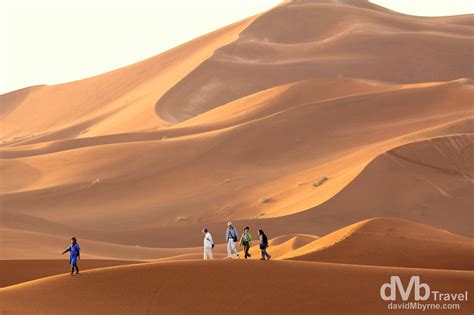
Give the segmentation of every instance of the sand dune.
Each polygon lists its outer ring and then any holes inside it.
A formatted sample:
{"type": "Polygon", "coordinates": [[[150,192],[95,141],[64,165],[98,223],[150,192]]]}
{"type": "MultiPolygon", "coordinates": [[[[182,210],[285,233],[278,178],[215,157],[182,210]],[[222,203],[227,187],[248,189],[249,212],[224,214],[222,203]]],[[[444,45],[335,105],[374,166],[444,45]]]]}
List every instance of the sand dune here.
{"type": "Polygon", "coordinates": [[[292,107],[311,102],[316,102],[346,96],[400,88],[405,86],[384,84],[376,82],[348,79],[330,79],[328,80],[314,80],[292,83],[276,87],[248,96],[182,123],[155,131],[126,133],[122,133],[104,136],[99,136],[51,141],[44,141],[35,144],[4,147],[0,153],[2,158],[14,158],[53,153],[55,152],[107,144],[133,142],[141,142],[153,140],[159,140],[163,137],[174,138],[188,136],[222,129],[235,126],[274,114],[292,107]],[[314,93],[315,89],[319,93],[314,93]]]}
{"type": "MultiPolygon", "coordinates": [[[[86,271],[76,278],[65,275],[51,277],[0,289],[0,303],[5,313],[19,312],[30,313],[40,309],[47,314],[63,314],[65,310],[72,314],[88,314],[111,313],[119,314],[174,313],[178,312],[211,313],[233,312],[245,310],[251,313],[312,313],[321,311],[340,314],[388,314],[386,303],[378,297],[380,285],[389,281],[391,275],[397,274],[405,281],[414,273],[420,276],[422,281],[429,283],[431,287],[447,292],[463,291],[473,286],[473,272],[390,268],[282,261],[269,262],[251,261],[213,261],[211,262],[181,262],[145,264],[86,271]],[[68,307],[72,295],[79,303],[74,307],[68,307]],[[259,298],[262,294],[270,298],[263,299],[259,298]],[[365,304],[362,310],[361,301],[365,304]],[[291,288],[292,294],[287,294],[291,288]]],[[[461,302],[460,315],[470,307],[469,302],[461,302]]]]}
{"type": "MultiPolygon", "coordinates": [[[[269,241],[269,245],[272,258],[275,259],[285,255],[294,251],[319,238],[315,235],[303,234],[300,235],[286,235],[280,236],[269,241]]],[[[253,241],[252,246],[249,251],[251,255],[250,259],[257,259],[261,258],[261,252],[259,248],[259,240],[258,235],[255,235],[253,241]]],[[[240,254],[244,257],[243,250],[240,254]]]]}
{"type": "MultiPolygon", "coordinates": [[[[166,248],[146,247],[138,245],[124,245],[81,239],[80,244],[83,250],[82,259],[116,261],[120,260],[129,261],[179,260],[202,259],[203,254],[203,250],[201,246],[197,247],[181,248],[176,247],[172,248],[166,248]]],[[[0,229],[0,257],[4,260],[34,259],[55,260],[61,258],[61,252],[67,246],[67,242],[70,236],[66,235],[60,236],[50,234],[8,229],[0,229]],[[31,247],[31,240],[33,240],[39,246],[31,247]]],[[[285,235],[270,240],[273,249],[278,248],[282,255],[303,246],[317,238],[316,236],[303,234],[296,234],[294,235],[285,235]]],[[[216,242],[216,246],[213,251],[216,258],[224,258],[226,255],[226,247],[219,239],[217,234],[215,234],[216,242]]],[[[251,251],[258,253],[258,249],[255,248],[251,251]]],[[[256,244],[258,241],[258,236],[255,234],[256,240],[256,244]]]]}
{"type": "MultiPolygon", "coordinates": [[[[240,231],[246,224],[254,231],[261,227],[268,231],[271,238],[281,235],[302,233],[323,235],[358,221],[377,216],[388,216],[402,218],[427,224],[467,236],[472,235],[471,222],[463,218],[470,215],[471,207],[472,175],[470,171],[472,163],[472,135],[466,134],[442,137],[409,144],[380,155],[374,160],[359,174],[359,170],[352,175],[355,179],[341,177],[351,183],[345,187],[330,172],[321,174],[329,174],[330,180],[320,187],[314,188],[310,180],[289,188],[300,191],[303,196],[308,191],[318,197],[326,186],[335,190],[336,195],[328,201],[313,209],[292,215],[273,219],[243,220],[235,221],[240,231]],[[446,211],[447,206],[459,215],[453,216],[451,212],[446,211]],[[382,180],[390,177],[390,181],[382,180]]],[[[65,225],[48,232],[48,227],[53,226],[49,221],[44,222],[22,216],[18,214],[9,219],[9,212],[4,210],[2,224],[15,228],[64,235],[73,234],[80,235],[84,238],[147,247],[192,247],[201,245],[201,229],[205,225],[213,231],[217,243],[224,242],[220,235],[225,227],[225,222],[178,222],[169,227],[150,226],[137,229],[94,231],[89,224],[80,224],[89,228],[82,230],[71,228],[67,234],[67,213],[65,213],[65,225]]],[[[368,152],[364,149],[360,155],[343,159],[336,163],[328,163],[331,168],[339,169],[349,161],[357,161],[362,167],[368,152]]],[[[222,183],[223,188],[233,183],[222,183]]],[[[314,180],[317,176],[307,176],[314,180]]],[[[258,207],[267,207],[267,203],[258,207]]],[[[293,176],[295,183],[298,176],[293,176]]],[[[293,200],[296,195],[289,195],[293,200]]],[[[88,217],[82,219],[87,222],[88,217]]]]}
{"type": "MultiPolygon", "coordinates": [[[[280,235],[296,233],[323,235],[350,224],[373,217],[388,216],[400,218],[427,224],[466,236],[472,236],[471,221],[464,218],[470,217],[471,205],[472,178],[466,166],[472,165],[472,135],[455,135],[427,140],[410,144],[381,155],[371,162],[354,181],[327,202],[313,209],[296,214],[272,219],[244,220],[234,222],[240,230],[245,226],[250,226],[253,232],[262,227],[271,238],[280,235]],[[401,150],[405,159],[399,160],[393,157],[392,153],[401,150]],[[450,165],[453,171],[445,172],[438,171],[445,165],[450,165]],[[407,161],[407,159],[416,161],[422,159],[424,165],[407,161]],[[443,194],[436,187],[440,188],[449,195],[443,194]],[[456,205],[452,209],[449,204],[456,205]],[[390,177],[391,181],[383,180],[390,177]],[[454,217],[452,211],[457,211],[454,217]]],[[[181,235],[200,228],[200,223],[181,226],[176,226],[129,232],[145,242],[153,241],[145,236],[153,235],[164,240],[163,244],[174,242],[181,235]]],[[[201,240],[199,234],[194,234],[179,242],[176,246],[199,244],[201,240]]],[[[207,223],[207,226],[215,233],[224,230],[225,222],[207,223]]],[[[125,239],[121,232],[114,237],[125,239]]],[[[216,242],[222,241],[217,234],[216,242]]]]}
{"type": "MultiPolygon", "coordinates": [[[[0,260],[0,287],[4,287],[54,275],[62,274],[66,274],[70,272],[70,266],[67,259],[57,260],[27,259],[29,260],[0,260]]],[[[79,264],[81,272],[91,269],[95,269],[104,267],[134,264],[139,263],[134,261],[101,260],[81,259],[79,264]]]]}
{"type": "MultiPolygon", "coordinates": [[[[396,274],[405,279],[417,274],[433,288],[450,293],[473,290],[472,226],[474,163],[474,93],[472,57],[473,15],[425,18],[400,14],[362,0],[295,0],[196,39],[150,59],[93,78],[52,86],[36,86],[0,95],[0,264],[1,280],[0,299],[0,313],[96,314],[103,313],[221,313],[225,312],[274,313],[392,314],[378,295],[380,286],[396,274]],[[225,258],[224,232],[227,220],[232,220],[240,233],[248,225],[257,240],[256,230],[263,228],[271,240],[269,251],[277,261],[260,262],[258,246],[251,248],[252,261],[202,261],[202,227],[208,227],[215,238],[215,258],[225,258]],[[73,234],[82,246],[81,276],[62,275],[69,267],[60,254],[73,234]]],[[[473,303],[467,302],[458,313],[470,313],[473,303]]]]}
{"type": "MultiPolygon", "coordinates": [[[[369,217],[382,216],[405,217],[469,236],[468,225],[447,221],[438,213],[452,201],[460,213],[466,213],[466,198],[445,199],[429,216],[410,196],[399,198],[400,187],[391,187],[388,198],[399,199],[397,209],[378,204],[378,197],[360,203],[355,194],[347,193],[356,186],[350,185],[373,158],[400,146],[433,137],[449,135],[453,132],[445,128],[473,115],[472,101],[474,94],[469,53],[472,17],[420,18],[396,13],[366,2],[355,1],[293,1],[199,38],[148,60],[92,78],[54,86],[38,86],[1,95],[2,141],[0,171],[7,180],[0,182],[2,228],[58,235],[76,234],[85,239],[149,247],[192,247],[200,245],[199,233],[185,240],[178,235],[187,229],[198,230],[207,224],[217,228],[224,220],[247,220],[285,217],[281,220],[259,221],[268,226],[273,236],[304,233],[319,235],[369,217]],[[311,229],[307,226],[327,215],[329,211],[346,215],[340,223],[337,214],[330,224],[324,219],[311,229]],[[323,176],[331,179],[316,189],[312,184],[323,176]],[[319,210],[297,214],[317,206],[319,210]],[[162,231],[171,231],[170,237],[163,237],[162,231]],[[407,210],[406,203],[417,208],[407,210]]],[[[456,192],[464,195],[469,190],[468,181],[455,180],[456,192]]],[[[364,194],[376,186],[371,179],[360,188],[364,194]]]]}
{"type": "MultiPolygon", "coordinates": [[[[61,258],[61,252],[68,246],[69,235],[58,236],[44,233],[40,233],[20,230],[4,229],[0,229],[1,259],[56,259],[61,258]],[[31,246],[32,240],[39,246],[31,246]]],[[[152,260],[180,255],[197,254],[202,258],[202,247],[178,248],[159,248],[143,247],[138,244],[134,245],[124,245],[80,239],[80,244],[84,251],[82,258],[88,259],[117,260],[132,260],[137,261],[152,260]]],[[[215,250],[223,250],[223,246],[215,250]]]]}
{"type": "Polygon", "coordinates": [[[378,216],[389,216],[402,218],[423,223],[448,230],[457,234],[471,237],[473,232],[471,222],[465,219],[470,217],[472,210],[473,173],[472,173],[474,142],[473,134],[463,134],[436,138],[409,144],[394,149],[378,157],[367,166],[361,174],[338,194],[328,202],[312,211],[302,213],[302,217],[310,218],[322,224],[328,223],[327,219],[331,215],[339,218],[339,223],[347,222],[346,217],[355,220],[378,216]]]}
{"type": "MultiPolygon", "coordinates": [[[[473,96],[472,80],[463,79],[450,82],[437,82],[405,85],[387,84],[374,81],[347,79],[321,79],[298,82],[275,87],[240,99],[210,111],[179,124],[153,132],[144,132],[122,133],[112,135],[53,141],[46,141],[36,144],[4,147],[0,152],[0,157],[8,159],[40,155],[81,148],[112,144],[153,141],[167,139],[176,139],[193,136],[201,136],[212,131],[222,131],[228,128],[235,128],[248,123],[254,123],[264,119],[270,119],[273,114],[285,115],[288,110],[310,105],[315,106],[325,101],[330,102],[350,102],[353,98],[374,98],[371,102],[382,101],[378,98],[385,98],[393,95],[388,91],[393,91],[395,97],[403,97],[399,94],[413,93],[424,100],[433,93],[445,98],[458,98],[463,104],[473,96]]],[[[340,120],[348,119],[341,115],[340,120]]],[[[457,109],[452,109],[453,113],[457,109]]]]}
{"type": "Polygon", "coordinates": [[[376,218],[356,223],[318,239],[279,258],[286,259],[368,265],[393,266],[401,267],[422,268],[474,270],[474,258],[472,254],[474,243],[473,239],[461,237],[446,231],[399,219],[376,218]]]}
{"type": "Polygon", "coordinates": [[[420,18],[391,12],[365,1],[338,1],[294,1],[276,8],[259,17],[242,32],[237,40],[223,47],[169,90],[156,104],[157,113],[174,111],[170,121],[183,121],[195,115],[271,86],[308,79],[345,77],[404,83],[444,81],[473,76],[471,42],[473,15],[447,18],[420,18]]]}
{"type": "MultiPolygon", "coordinates": [[[[455,81],[450,83],[400,89],[330,99],[322,102],[306,103],[230,127],[188,136],[158,140],[107,144],[51,153],[2,160],[2,170],[13,180],[2,182],[3,218],[13,226],[2,223],[4,227],[19,229],[9,216],[27,215],[34,217],[40,212],[43,219],[54,218],[54,222],[68,226],[71,220],[87,230],[115,231],[126,229],[140,229],[180,223],[186,224],[233,219],[246,219],[254,217],[273,217],[296,213],[327,201],[352,180],[370,160],[379,154],[396,146],[413,141],[413,134],[458,120],[472,114],[471,100],[474,88],[466,81],[455,81]],[[333,179],[316,192],[310,182],[327,175],[333,179]],[[263,197],[271,198],[271,202],[263,205],[258,201],[263,197]],[[360,115],[360,112],[377,112],[374,116],[360,115]],[[110,225],[110,213],[114,213],[114,224],[110,225]],[[129,209],[134,209],[134,218],[129,217],[129,209]],[[334,121],[342,124],[333,129],[334,121]],[[457,100],[454,107],[450,102],[457,100]],[[65,207],[74,211],[64,211],[65,207]]],[[[312,231],[304,231],[313,234],[319,234],[312,231]]]]}
{"type": "Polygon", "coordinates": [[[39,86],[20,90],[0,96],[2,127],[2,145],[11,145],[17,143],[35,143],[68,138],[78,138],[153,128],[164,124],[163,120],[154,113],[154,104],[158,98],[178,81],[200,64],[204,60],[211,56],[214,50],[236,39],[239,33],[256,18],[252,17],[201,37],[154,57],[121,69],[87,79],[64,84],[49,86],[39,86]]]}

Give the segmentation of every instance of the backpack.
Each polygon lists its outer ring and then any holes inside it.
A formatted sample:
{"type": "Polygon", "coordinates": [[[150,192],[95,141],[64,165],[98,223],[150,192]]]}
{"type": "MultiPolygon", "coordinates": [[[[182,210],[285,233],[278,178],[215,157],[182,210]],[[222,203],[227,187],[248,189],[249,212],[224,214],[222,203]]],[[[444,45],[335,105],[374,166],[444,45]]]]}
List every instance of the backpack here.
{"type": "Polygon", "coordinates": [[[237,234],[234,228],[230,229],[229,228],[229,233],[232,238],[233,241],[236,242],[238,241],[237,236],[237,234]]]}

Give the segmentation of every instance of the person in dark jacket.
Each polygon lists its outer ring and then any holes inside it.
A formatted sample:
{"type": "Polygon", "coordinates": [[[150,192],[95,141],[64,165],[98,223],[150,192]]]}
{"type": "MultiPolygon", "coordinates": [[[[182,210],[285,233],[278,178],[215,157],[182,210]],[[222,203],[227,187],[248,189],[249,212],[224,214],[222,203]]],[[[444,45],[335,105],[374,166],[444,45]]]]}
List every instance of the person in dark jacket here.
{"type": "Polygon", "coordinates": [[[259,260],[270,260],[271,257],[266,250],[268,247],[268,239],[263,230],[259,229],[258,233],[260,237],[260,247],[262,258],[259,260]]]}
{"type": "Polygon", "coordinates": [[[251,246],[252,239],[252,235],[250,233],[248,225],[244,230],[242,236],[241,234],[240,242],[240,246],[242,246],[244,247],[245,259],[248,259],[246,258],[251,257],[251,255],[249,252],[249,250],[251,246]]]}
{"type": "Polygon", "coordinates": [[[73,275],[74,271],[75,270],[76,270],[76,274],[79,274],[79,270],[77,264],[77,260],[80,259],[80,248],[75,237],[71,237],[71,245],[61,254],[64,254],[68,252],[70,252],[70,254],[69,261],[72,266],[71,271],[71,275],[73,275]]]}

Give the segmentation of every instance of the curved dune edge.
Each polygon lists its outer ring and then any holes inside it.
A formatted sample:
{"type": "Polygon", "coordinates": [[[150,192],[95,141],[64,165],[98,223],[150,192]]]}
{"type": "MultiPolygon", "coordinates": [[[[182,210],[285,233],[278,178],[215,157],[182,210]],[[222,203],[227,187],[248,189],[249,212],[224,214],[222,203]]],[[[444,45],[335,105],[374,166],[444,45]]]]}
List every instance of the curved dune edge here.
{"type": "MultiPolygon", "coordinates": [[[[105,263],[109,261],[119,264],[132,261],[148,262],[155,261],[202,259],[203,253],[202,247],[177,248],[161,248],[125,245],[97,241],[85,239],[81,239],[80,245],[84,250],[82,257],[84,261],[91,263],[94,261],[101,261],[105,263]]],[[[1,239],[0,244],[2,251],[2,260],[0,260],[0,265],[6,261],[17,261],[40,260],[45,263],[50,260],[53,264],[57,264],[57,259],[61,258],[60,251],[64,246],[67,236],[60,236],[41,233],[0,228],[1,239]],[[32,239],[40,245],[33,248],[23,245],[32,239]]],[[[317,238],[317,236],[306,234],[292,234],[277,237],[269,240],[271,246],[278,246],[282,252],[293,250],[305,245],[317,238]]],[[[215,234],[216,242],[216,246],[213,251],[216,258],[224,258],[226,255],[226,246],[220,242],[219,236],[215,234]]],[[[258,243],[258,235],[254,235],[255,239],[254,243],[258,243]]],[[[196,234],[200,235],[198,230],[196,234]]]]}
{"type": "MultiPolygon", "coordinates": [[[[300,213],[302,218],[314,220],[317,225],[320,219],[325,218],[330,214],[334,215],[334,222],[338,220],[340,224],[349,223],[347,218],[351,218],[352,222],[374,217],[395,217],[442,228],[463,236],[472,236],[472,227],[470,221],[463,218],[470,217],[472,209],[471,203],[474,159],[474,135],[472,127],[472,118],[466,118],[454,124],[441,127],[441,132],[470,132],[468,133],[459,133],[420,140],[398,146],[376,157],[347,185],[337,194],[325,203],[312,209],[300,213]]],[[[425,134],[433,136],[435,130],[427,130],[425,134]]]]}
{"type": "Polygon", "coordinates": [[[474,245],[474,240],[456,235],[443,230],[404,220],[389,218],[373,218],[352,225],[334,232],[278,258],[283,259],[369,265],[394,266],[401,267],[420,268],[474,270],[474,258],[472,254],[472,249],[474,245]]]}
{"type": "Polygon", "coordinates": [[[352,224],[329,234],[324,236],[301,247],[285,254],[278,258],[284,260],[286,259],[303,260],[305,259],[296,259],[307,254],[323,250],[345,240],[371,220],[375,219],[369,219],[363,221],[352,224]]]}
{"type": "MultiPolygon", "coordinates": [[[[386,266],[412,268],[462,270],[474,270],[474,259],[471,254],[474,241],[442,230],[409,221],[391,218],[372,218],[348,226],[320,238],[313,235],[284,235],[271,240],[269,249],[272,259],[338,263],[343,264],[386,266]]],[[[1,279],[10,283],[17,283],[54,274],[67,272],[67,261],[43,260],[39,261],[31,260],[16,261],[0,261],[0,268],[15,262],[16,277],[14,272],[6,279],[1,279]],[[34,275],[24,275],[24,271],[34,275]]],[[[176,249],[165,250],[166,256],[153,261],[164,261],[202,260],[202,248],[184,249],[176,249]],[[187,254],[173,254],[185,250],[187,254]]],[[[128,261],[98,261],[82,260],[80,263],[81,269],[97,268],[108,264],[113,265],[129,264],[134,262],[128,261]]],[[[214,248],[214,255],[216,259],[224,259],[226,250],[222,243],[214,248]]],[[[116,250],[121,251],[122,257],[126,256],[126,246],[121,246],[110,244],[103,244],[102,250],[110,250],[110,247],[117,246],[116,250]]],[[[260,259],[260,251],[257,245],[252,247],[250,251],[252,260],[260,259]]],[[[94,250],[90,242],[86,240],[80,243],[84,250],[94,250]]],[[[47,242],[36,235],[35,239],[42,244],[47,242]]],[[[147,249],[160,253],[165,249],[147,249]]],[[[255,236],[254,244],[258,244],[258,237],[255,236]]],[[[86,252],[89,257],[93,253],[86,252]]],[[[4,248],[7,253],[9,248],[4,248]]]]}
{"type": "MultiPolygon", "coordinates": [[[[0,288],[9,286],[55,275],[64,274],[68,274],[70,271],[70,266],[67,259],[57,260],[32,259],[10,260],[0,259],[0,288]]],[[[87,270],[98,269],[111,266],[116,266],[136,264],[140,262],[134,261],[94,259],[80,259],[79,264],[81,273],[87,270]]]]}
{"type": "Polygon", "coordinates": [[[27,157],[97,146],[138,142],[159,141],[164,137],[169,141],[188,137],[205,136],[206,133],[222,131],[229,128],[236,128],[244,124],[249,123],[302,106],[348,98],[375,95],[385,93],[404,93],[408,90],[426,89],[428,90],[451,89],[465,85],[472,86],[472,79],[462,79],[444,82],[436,82],[405,84],[395,84],[366,80],[346,78],[338,79],[316,79],[294,82],[270,88],[242,98],[216,108],[175,125],[164,127],[156,131],[120,133],[102,136],[90,136],[78,138],[39,141],[32,144],[19,144],[2,147],[0,151],[0,157],[6,159],[27,157]]]}
{"type": "MultiPolygon", "coordinates": [[[[92,78],[54,86],[37,86],[1,95],[0,172],[9,180],[0,182],[0,246],[2,258],[56,258],[71,234],[78,236],[86,257],[102,259],[99,263],[83,260],[84,268],[126,264],[138,260],[152,263],[105,267],[83,272],[79,277],[59,274],[68,268],[66,261],[15,261],[16,269],[9,268],[8,281],[23,282],[0,290],[0,313],[96,314],[101,313],[269,313],[392,314],[378,295],[378,289],[394,275],[400,275],[405,282],[413,275],[442,292],[474,292],[472,240],[449,232],[472,237],[472,185],[474,178],[474,142],[472,48],[473,15],[435,18],[421,18],[392,12],[362,0],[295,0],[197,39],[145,61],[92,78]],[[202,262],[202,227],[209,227],[217,243],[222,243],[226,220],[231,219],[239,229],[249,225],[256,240],[256,229],[263,228],[271,239],[269,251],[277,261],[260,262],[258,246],[251,248],[253,261],[223,261],[225,245],[215,247],[216,261],[202,262]],[[330,178],[322,186],[313,186],[322,177],[330,178]]],[[[462,303],[461,315],[470,312],[473,304],[462,303]]]]}
{"type": "MultiPolygon", "coordinates": [[[[318,236],[307,234],[302,234],[298,235],[285,235],[277,237],[268,241],[271,248],[272,259],[276,259],[284,255],[297,249],[302,247],[318,238],[318,236]]],[[[250,259],[258,259],[262,256],[259,247],[259,238],[255,231],[253,236],[254,238],[249,253],[251,255],[250,259]]],[[[240,252],[241,257],[244,258],[244,253],[242,249],[240,252]]]]}
{"type": "MultiPolygon", "coordinates": [[[[398,147],[380,155],[367,165],[361,173],[334,197],[327,202],[315,208],[293,215],[270,219],[248,220],[234,222],[241,228],[247,225],[254,231],[262,226],[271,235],[281,235],[296,232],[324,235],[347,225],[373,217],[392,217],[424,223],[466,236],[472,236],[471,222],[462,218],[470,216],[471,209],[470,198],[472,191],[472,168],[468,167],[473,164],[473,134],[454,134],[411,143],[398,147]],[[432,210],[428,218],[417,205],[423,204],[432,210]],[[445,212],[446,204],[455,205],[452,212],[445,212]],[[399,159],[391,154],[395,152],[404,158],[399,159]],[[399,190],[403,187],[411,187],[411,190],[399,190]],[[389,176],[390,181],[381,181],[389,176]],[[442,173],[439,169],[446,169],[442,173]]],[[[455,132],[473,130],[469,118],[462,120],[455,124],[449,124],[440,128],[444,131],[455,132]]],[[[208,224],[212,231],[218,230],[225,223],[208,224]]],[[[172,229],[165,229],[162,233],[172,233],[172,229]]],[[[426,132],[432,137],[434,131],[430,130],[426,132]]]]}
{"type": "Polygon", "coordinates": [[[335,1],[315,1],[311,3],[292,1],[267,12],[256,19],[240,34],[239,39],[217,50],[215,54],[195,69],[158,100],[156,107],[170,107],[174,104],[175,116],[182,122],[196,115],[195,108],[205,112],[269,87],[296,81],[319,78],[337,78],[344,77],[403,83],[415,83],[435,81],[445,81],[466,77],[472,77],[470,49],[470,34],[473,25],[464,25],[468,16],[441,18],[417,17],[400,14],[366,2],[358,3],[335,1]]]}
{"type": "MultiPolygon", "coordinates": [[[[0,262],[0,287],[3,287],[45,277],[69,272],[69,265],[66,256],[61,256],[60,252],[64,245],[64,241],[68,238],[39,233],[4,229],[0,229],[1,240],[0,244],[2,255],[0,262]],[[38,245],[33,248],[25,248],[24,244],[33,238],[38,245]]],[[[79,263],[81,271],[119,265],[124,265],[162,261],[203,260],[203,247],[183,248],[151,248],[132,246],[128,246],[82,239],[80,243],[83,250],[82,258],[79,263]]],[[[308,243],[318,237],[311,235],[286,235],[270,240],[270,244],[276,245],[280,252],[284,253],[300,247],[308,243]]],[[[226,245],[218,244],[214,249],[214,258],[221,259],[226,258],[226,245]]],[[[253,247],[252,252],[257,253],[258,249],[253,247]]]]}
{"type": "MultiPolygon", "coordinates": [[[[251,226],[254,233],[261,226],[273,236],[288,234],[306,234],[324,235],[342,227],[372,217],[398,217],[443,228],[461,235],[470,236],[473,229],[467,220],[458,219],[470,214],[469,195],[471,191],[469,165],[473,165],[472,152],[473,134],[457,132],[468,132],[472,130],[472,118],[462,118],[454,122],[450,122],[434,128],[428,128],[420,133],[424,137],[431,137],[440,133],[456,134],[414,142],[407,144],[396,148],[379,155],[373,160],[331,199],[318,207],[297,214],[274,219],[242,220],[236,221],[240,229],[247,225],[251,226]],[[422,204],[433,209],[427,218],[416,204],[422,204]],[[448,202],[459,215],[452,217],[444,209],[448,202]],[[380,180],[387,177],[391,178],[389,182],[380,180]],[[401,189],[408,186],[413,188],[409,190],[401,189]],[[332,221],[327,219],[329,215],[333,216],[332,221]],[[400,199],[395,196],[405,196],[400,199]]],[[[167,228],[154,228],[110,234],[104,233],[88,236],[87,232],[73,233],[91,239],[98,239],[121,243],[146,247],[189,247],[200,246],[202,240],[199,233],[189,234],[189,239],[183,240],[177,237],[191,230],[201,231],[202,224],[180,225],[167,228]],[[137,238],[137,243],[129,244],[130,234],[137,238]],[[165,246],[155,241],[160,239],[165,246]]],[[[220,231],[225,223],[218,222],[205,224],[213,231],[220,231]]],[[[165,257],[148,256],[150,257],[133,257],[133,259],[156,259],[165,257]]],[[[177,252],[168,257],[191,253],[192,252],[177,252]]],[[[333,183],[335,179],[331,179],[323,188],[333,183]]],[[[4,224],[8,222],[8,216],[4,216],[4,224]]],[[[17,222],[22,218],[16,218],[11,222],[17,222]]],[[[33,221],[31,229],[37,228],[33,221]]]]}
{"type": "MultiPolygon", "coordinates": [[[[75,218],[91,229],[106,230],[110,226],[109,221],[88,220],[89,214],[95,211],[92,206],[84,201],[93,198],[104,213],[114,212],[115,229],[129,228],[140,229],[149,224],[178,224],[181,217],[188,223],[226,220],[232,213],[238,213],[240,219],[255,217],[278,217],[299,212],[329,200],[345,187],[377,155],[398,146],[424,138],[427,131],[456,122],[472,114],[471,100],[473,91],[471,84],[455,81],[449,83],[417,88],[351,96],[320,102],[305,103],[261,118],[212,132],[173,139],[111,144],[1,161],[7,175],[14,180],[3,183],[6,219],[11,215],[32,214],[33,207],[47,219],[51,216],[59,223],[66,224],[64,212],[47,203],[48,196],[55,196],[57,203],[74,203],[78,213],[87,213],[75,218]],[[388,113],[370,122],[355,113],[366,110],[370,112],[382,111],[388,113]],[[141,220],[132,228],[126,215],[132,206],[141,220]],[[311,183],[321,176],[327,176],[332,179],[315,191],[311,183]],[[335,131],[330,122],[340,116],[342,112],[347,122],[335,131]],[[279,143],[269,141],[267,135],[278,130],[279,143]],[[200,181],[198,186],[181,184],[191,179],[200,181]],[[271,202],[263,205],[259,202],[262,196],[272,198],[271,202]],[[230,167],[237,161],[243,165],[237,172],[230,167]],[[453,97],[458,100],[455,107],[445,99],[453,97]],[[282,177],[281,172],[269,172],[274,168],[287,170],[282,177]],[[261,169],[255,169],[255,163],[265,163],[261,169]],[[203,208],[198,213],[194,210],[196,203],[203,208]],[[160,213],[150,210],[160,204],[160,213]],[[119,189],[126,192],[123,196],[114,193],[119,189]],[[176,194],[188,196],[184,198],[173,198],[176,194]],[[294,127],[291,133],[286,131],[289,125],[294,127]],[[244,187],[238,196],[233,192],[244,187]],[[313,123],[315,118],[321,119],[318,124],[313,123]],[[430,104],[434,94],[439,96],[430,104]],[[210,173],[211,167],[220,171],[210,173]],[[195,172],[190,174],[190,164],[195,172]],[[284,144],[288,150],[280,150],[284,144]],[[235,148],[244,148],[238,153],[235,148]],[[175,208],[181,209],[177,215],[175,208]],[[354,128],[360,131],[354,134],[354,128]],[[328,141],[334,135],[334,141],[328,141]],[[56,172],[59,167],[63,172],[56,172]]],[[[18,229],[18,225],[5,226],[18,229]]]]}
{"type": "MultiPolygon", "coordinates": [[[[262,262],[258,261],[222,261],[176,262],[155,263],[106,268],[99,270],[86,271],[78,277],[60,275],[0,289],[0,303],[4,312],[33,312],[38,309],[49,314],[59,314],[64,312],[64,306],[73,294],[80,303],[68,312],[73,314],[80,313],[97,314],[105,312],[119,314],[132,313],[136,314],[155,313],[190,312],[199,313],[239,311],[245,308],[246,312],[259,313],[272,313],[279,312],[306,313],[321,309],[334,313],[366,314],[371,313],[383,314],[388,313],[386,302],[382,301],[378,294],[380,286],[396,274],[407,280],[416,270],[399,268],[342,265],[338,264],[279,261],[262,262]],[[229,294],[228,287],[231,282],[235,294],[229,294]],[[247,302],[236,302],[236,295],[247,302]],[[258,299],[259,294],[272,299],[258,299]],[[360,307],[360,300],[364,300],[364,309],[360,307]],[[202,304],[202,299],[213,303],[202,304]],[[289,287],[294,294],[288,295],[289,287]],[[262,276],[262,272],[273,277],[262,276]]],[[[417,269],[416,274],[420,276],[422,281],[428,283],[433,287],[446,292],[471,290],[474,277],[472,272],[459,271],[423,270],[417,269]]],[[[462,309],[469,307],[469,303],[461,303],[462,309]]]]}
{"type": "Polygon", "coordinates": [[[201,63],[212,56],[215,50],[237,39],[240,33],[259,15],[255,15],[190,41],[156,56],[134,64],[96,76],[72,82],[50,86],[44,85],[27,88],[0,95],[0,103],[7,104],[0,114],[3,125],[1,146],[36,143],[71,138],[79,138],[151,129],[167,125],[172,118],[164,113],[164,117],[158,116],[153,105],[164,93],[188,74],[201,63]],[[47,114],[41,109],[49,108],[47,114]],[[38,115],[43,119],[37,120],[38,115]]]}

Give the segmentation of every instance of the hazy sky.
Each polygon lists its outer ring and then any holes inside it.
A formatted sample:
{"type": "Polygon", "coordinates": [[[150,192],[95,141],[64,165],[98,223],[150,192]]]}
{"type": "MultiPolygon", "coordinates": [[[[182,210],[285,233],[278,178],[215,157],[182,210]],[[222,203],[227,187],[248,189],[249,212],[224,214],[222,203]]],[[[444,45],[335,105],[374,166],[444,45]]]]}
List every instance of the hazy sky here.
{"type": "MultiPolygon", "coordinates": [[[[111,70],[145,59],[201,35],[272,7],[281,2],[280,0],[0,0],[0,94],[31,85],[62,83],[87,77],[111,70]]],[[[373,2],[404,13],[416,15],[446,15],[474,13],[474,0],[373,0],[373,2]]]]}

